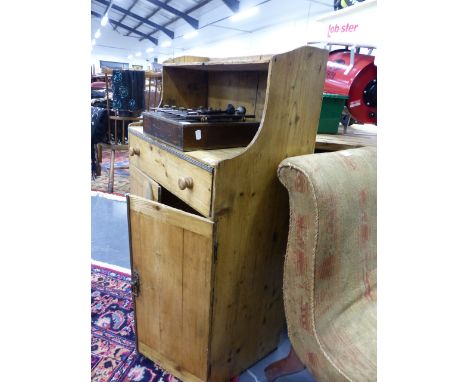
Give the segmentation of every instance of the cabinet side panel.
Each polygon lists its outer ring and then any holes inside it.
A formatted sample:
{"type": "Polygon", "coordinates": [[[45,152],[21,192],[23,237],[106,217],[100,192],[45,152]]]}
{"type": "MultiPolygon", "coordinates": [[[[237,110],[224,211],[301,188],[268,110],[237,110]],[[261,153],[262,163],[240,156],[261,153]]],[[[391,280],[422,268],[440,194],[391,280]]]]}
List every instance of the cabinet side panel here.
{"type": "Polygon", "coordinates": [[[303,47],[287,53],[274,56],[270,64],[263,120],[257,135],[244,153],[238,157],[219,163],[215,178],[214,217],[217,224],[218,258],[215,270],[215,288],[211,350],[212,381],[224,381],[244,370],[277,347],[280,332],[285,326],[282,292],[282,272],[287,239],[289,210],[287,192],[281,185],[276,175],[277,166],[284,158],[313,152],[321,106],[327,56],[327,51],[309,47],[303,47]]]}
{"type": "Polygon", "coordinates": [[[207,106],[207,73],[203,71],[192,70],[183,68],[171,67],[163,67],[162,94],[162,100],[161,107],[165,104],[172,106],[192,108],[196,108],[200,106],[207,106]]]}
{"type": "Polygon", "coordinates": [[[238,71],[228,72],[217,71],[208,73],[208,106],[215,108],[225,109],[228,103],[232,104],[236,107],[243,106],[247,109],[247,114],[255,114],[258,120],[261,118],[265,100],[262,94],[265,94],[266,86],[267,71],[250,71],[242,72],[238,71]]]}

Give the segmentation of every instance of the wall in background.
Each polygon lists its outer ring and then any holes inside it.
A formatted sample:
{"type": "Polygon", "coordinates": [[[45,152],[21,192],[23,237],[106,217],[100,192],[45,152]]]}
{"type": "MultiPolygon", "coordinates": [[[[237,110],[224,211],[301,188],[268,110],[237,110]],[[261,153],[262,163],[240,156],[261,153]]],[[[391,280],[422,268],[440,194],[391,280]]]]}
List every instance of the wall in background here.
{"type": "Polygon", "coordinates": [[[319,17],[312,24],[311,35],[322,41],[326,41],[331,43],[336,42],[351,42],[358,45],[378,47],[378,29],[376,23],[377,17],[377,0],[369,0],[362,3],[358,3],[350,7],[348,7],[336,12],[332,12],[319,17]]]}
{"type": "MultiPolygon", "coordinates": [[[[369,0],[339,11],[331,11],[318,16],[312,14],[308,16],[307,12],[296,16],[294,21],[288,20],[267,27],[263,27],[251,33],[232,31],[224,38],[215,42],[208,42],[216,39],[214,29],[200,29],[199,35],[190,40],[190,44],[194,48],[184,49],[177,48],[178,42],[174,40],[175,47],[164,48],[160,46],[154,47],[155,51],[149,61],[142,57],[130,60],[122,57],[120,50],[126,54],[135,52],[139,50],[145,55],[144,51],[149,42],[139,42],[120,36],[116,37],[109,34],[109,41],[106,41],[106,35],[109,31],[109,27],[104,31],[99,43],[119,46],[116,56],[91,54],[91,62],[99,71],[99,60],[106,60],[122,62],[128,62],[135,65],[141,65],[147,70],[156,54],[159,63],[163,63],[166,59],[187,55],[214,57],[228,57],[282,53],[307,44],[313,41],[333,41],[357,43],[376,45],[376,27],[373,21],[376,17],[377,0],[369,0]],[[350,28],[341,29],[349,23],[350,28]]],[[[97,22],[93,17],[93,22],[97,22]]],[[[162,38],[160,42],[166,39],[162,38]]]]}
{"type": "Polygon", "coordinates": [[[94,65],[96,73],[100,73],[100,60],[119,62],[126,62],[130,64],[130,70],[132,65],[142,65],[145,70],[152,64],[143,58],[134,58],[132,59],[124,58],[121,56],[104,55],[100,54],[99,55],[91,54],[91,65],[94,65]]]}
{"type": "Polygon", "coordinates": [[[376,46],[376,28],[374,21],[376,17],[377,5],[377,0],[372,0],[357,4],[352,7],[317,17],[305,17],[271,26],[251,33],[241,33],[224,40],[209,44],[197,45],[197,37],[193,39],[194,48],[185,50],[172,49],[165,54],[158,54],[158,61],[163,63],[165,59],[186,55],[214,57],[227,57],[266,54],[275,54],[285,52],[308,44],[306,43],[315,41],[346,42],[363,44],[376,46]]]}
{"type": "MultiPolygon", "coordinates": [[[[310,28],[310,21],[306,19],[302,19],[277,25],[254,32],[250,33],[241,33],[228,39],[214,43],[199,46],[186,50],[175,50],[170,54],[158,54],[158,61],[163,62],[167,59],[174,57],[185,55],[189,55],[213,57],[226,57],[278,53],[284,52],[306,44],[310,39],[308,32],[310,28]]],[[[194,37],[193,42],[194,46],[198,43],[194,37]]]]}

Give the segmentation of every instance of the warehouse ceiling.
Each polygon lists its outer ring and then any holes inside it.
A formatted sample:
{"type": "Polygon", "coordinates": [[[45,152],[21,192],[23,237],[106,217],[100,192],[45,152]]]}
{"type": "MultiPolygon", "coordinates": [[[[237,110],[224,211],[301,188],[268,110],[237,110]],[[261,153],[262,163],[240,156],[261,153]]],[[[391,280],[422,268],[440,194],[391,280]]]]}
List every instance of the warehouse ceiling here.
{"type": "Polygon", "coordinates": [[[136,54],[146,58],[156,57],[160,54],[169,55],[175,51],[179,53],[198,45],[208,44],[242,34],[248,34],[273,25],[298,19],[311,18],[333,10],[333,0],[170,0],[92,0],[91,9],[93,54],[102,54],[125,57],[136,54]],[[108,24],[101,26],[102,17],[108,15],[108,24]]]}

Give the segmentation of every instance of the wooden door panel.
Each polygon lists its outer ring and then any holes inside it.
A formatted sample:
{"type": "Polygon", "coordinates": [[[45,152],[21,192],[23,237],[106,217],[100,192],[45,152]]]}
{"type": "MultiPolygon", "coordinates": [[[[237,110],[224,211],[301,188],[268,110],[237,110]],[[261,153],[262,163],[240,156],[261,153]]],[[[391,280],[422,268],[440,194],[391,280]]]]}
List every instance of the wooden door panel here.
{"type": "Polygon", "coordinates": [[[147,200],[130,194],[127,198],[129,217],[129,226],[131,242],[132,273],[139,273],[139,294],[134,299],[138,350],[168,371],[186,381],[207,380],[210,312],[212,281],[213,237],[213,221],[172,208],[160,203],[147,200]]]}
{"type": "Polygon", "coordinates": [[[159,184],[152,179],[141,171],[136,167],[130,164],[130,193],[151,200],[155,201],[159,201],[160,197],[161,188],[159,184]]]}

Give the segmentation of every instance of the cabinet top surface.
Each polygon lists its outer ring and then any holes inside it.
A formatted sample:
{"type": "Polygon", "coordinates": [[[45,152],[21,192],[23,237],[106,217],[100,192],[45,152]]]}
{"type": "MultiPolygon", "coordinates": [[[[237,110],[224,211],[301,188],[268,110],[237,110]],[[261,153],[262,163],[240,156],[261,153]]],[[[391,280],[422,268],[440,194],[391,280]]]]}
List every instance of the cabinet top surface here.
{"type": "Polygon", "coordinates": [[[196,70],[215,71],[268,71],[269,65],[273,55],[258,55],[256,56],[237,57],[225,58],[213,58],[203,57],[183,56],[165,61],[163,65],[165,67],[176,67],[196,70]]]}
{"type": "Polygon", "coordinates": [[[185,159],[192,159],[213,168],[217,166],[221,161],[235,157],[244,151],[247,147],[241,147],[224,149],[210,150],[205,150],[189,151],[185,152],[161,142],[153,137],[143,132],[143,126],[129,126],[129,132],[143,139],[149,143],[153,144],[182,158],[189,157],[185,159]]]}
{"type": "Polygon", "coordinates": [[[350,149],[369,146],[372,147],[377,147],[377,127],[373,125],[361,125],[358,124],[349,126],[345,134],[343,128],[340,124],[337,134],[317,134],[316,145],[317,149],[332,151],[346,149],[350,149]]]}

